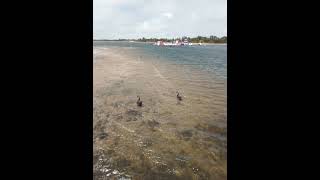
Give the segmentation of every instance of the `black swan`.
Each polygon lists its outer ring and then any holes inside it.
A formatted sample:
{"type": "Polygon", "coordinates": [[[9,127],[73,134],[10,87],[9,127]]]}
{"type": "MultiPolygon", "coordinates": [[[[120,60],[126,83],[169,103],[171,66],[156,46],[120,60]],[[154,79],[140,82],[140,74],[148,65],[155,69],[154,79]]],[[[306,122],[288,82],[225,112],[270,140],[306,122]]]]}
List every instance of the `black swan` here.
{"type": "Polygon", "coordinates": [[[136,101],[137,105],[137,106],[141,107],[142,105],[142,101],[140,100],[140,96],[136,96],[138,97],[137,103],[136,101]]]}
{"type": "Polygon", "coordinates": [[[176,96],[179,101],[183,100],[182,99],[181,95],[180,97],[178,90],[176,93],[177,93],[177,96],[176,96]]]}

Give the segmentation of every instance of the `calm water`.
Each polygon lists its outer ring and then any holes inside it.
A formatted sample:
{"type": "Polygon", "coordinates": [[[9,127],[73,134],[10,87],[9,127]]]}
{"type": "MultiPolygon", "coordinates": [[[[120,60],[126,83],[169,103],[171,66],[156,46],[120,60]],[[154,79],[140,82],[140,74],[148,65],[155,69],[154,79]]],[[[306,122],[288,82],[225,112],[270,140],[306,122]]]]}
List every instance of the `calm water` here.
{"type": "Polygon", "coordinates": [[[134,48],[138,50],[143,51],[143,54],[155,58],[161,58],[162,61],[168,61],[168,63],[188,66],[195,69],[208,72],[213,74],[220,78],[227,79],[227,45],[217,45],[195,46],[171,47],[162,47],[154,46],[148,43],[138,43],[120,42],[116,42],[94,41],[94,47],[119,47],[134,48]]]}
{"type": "Polygon", "coordinates": [[[160,47],[145,43],[113,42],[100,42],[94,42],[94,114],[93,118],[94,132],[94,179],[216,179],[227,180],[227,175],[227,49],[226,45],[218,45],[174,47],[160,47]],[[141,95],[144,107],[137,107],[135,102],[137,95],[141,95]],[[183,98],[181,102],[176,99],[176,91],[180,92],[183,98]]]}

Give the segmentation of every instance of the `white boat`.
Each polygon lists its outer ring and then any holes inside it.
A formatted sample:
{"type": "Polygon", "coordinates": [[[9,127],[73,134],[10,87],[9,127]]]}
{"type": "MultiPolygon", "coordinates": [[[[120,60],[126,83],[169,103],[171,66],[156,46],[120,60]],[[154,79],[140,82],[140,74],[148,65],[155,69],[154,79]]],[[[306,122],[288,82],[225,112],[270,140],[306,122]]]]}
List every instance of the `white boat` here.
{"type": "Polygon", "coordinates": [[[154,43],[154,45],[159,46],[160,46],[164,45],[163,41],[158,41],[154,43]]]}
{"type": "MultiPolygon", "coordinates": [[[[193,44],[194,43],[190,43],[186,40],[185,39],[182,43],[180,40],[177,40],[173,42],[168,42],[158,41],[153,44],[153,45],[160,46],[192,46],[193,44]]],[[[201,45],[201,43],[198,44],[201,45]]]]}

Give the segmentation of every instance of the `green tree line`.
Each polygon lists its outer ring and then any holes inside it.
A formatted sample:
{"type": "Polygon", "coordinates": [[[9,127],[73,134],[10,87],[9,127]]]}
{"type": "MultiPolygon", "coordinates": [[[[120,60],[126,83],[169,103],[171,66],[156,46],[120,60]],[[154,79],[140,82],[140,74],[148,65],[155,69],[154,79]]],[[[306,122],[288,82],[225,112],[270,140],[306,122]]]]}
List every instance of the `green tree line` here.
{"type": "Polygon", "coordinates": [[[183,36],[185,37],[177,38],[170,38],[172,39],[164,38],[140,38],[136,41],[145,42],[151,42],[162,41],[167,42],[171,41],[180,40],[182,41],[186,39],[190,42],[195,43],[227,43],[227,36],[220,37],[214,36],[205,37],[203,36],[199,36],[191,38],[192,37],[183,36]]]}
{"type": "Polygon", "coordinates": [[[93,41],[132,41],[149,42],[154,42],[158,41],[171,42],[176,40],[180,40],[182,41],[186,39],[189,41],[187,42],[198,43],[227,43],[227,36],[219,37],[215,36],[211,35],[213,36],[205,37],[205,36],[189,37],[186,36],[177,38],[145,38],[145,37],[137,39],[119,39],[115,40],[99,39],[93,41]]]}

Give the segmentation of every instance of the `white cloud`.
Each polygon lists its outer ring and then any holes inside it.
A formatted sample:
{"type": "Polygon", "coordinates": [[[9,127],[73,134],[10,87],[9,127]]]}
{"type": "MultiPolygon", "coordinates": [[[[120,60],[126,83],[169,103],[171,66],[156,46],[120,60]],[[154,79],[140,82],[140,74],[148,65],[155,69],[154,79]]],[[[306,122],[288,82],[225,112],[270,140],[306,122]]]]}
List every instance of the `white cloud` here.
{"type": "Polygon", "coordinates": [[[171,19],[173,16],[173,14],[168,12],[164,13],[161,14],[169,19],[171,19]]]}
{"type": "Polygon", "coordinates": [[[93,22],[94,38],[104,38],[108,39],[129,38],[152,37],[172,37],[206,35],[215,35],[219,36],[226,35],[227,25],[227,0],[144,0],[93,0],[93,14],[94,12],[93,22]]]}

